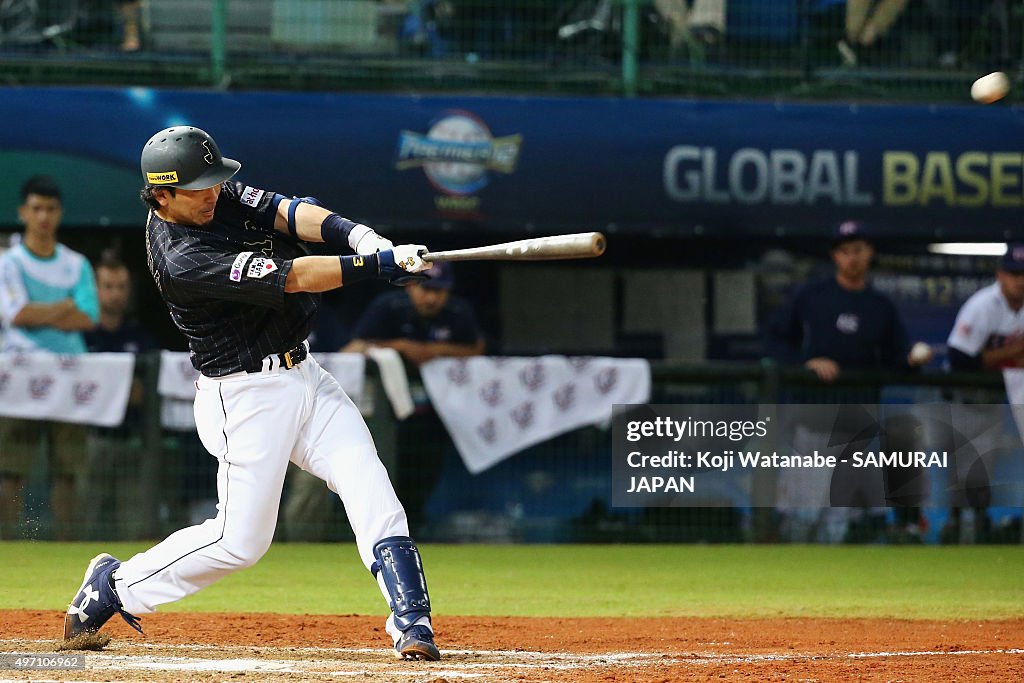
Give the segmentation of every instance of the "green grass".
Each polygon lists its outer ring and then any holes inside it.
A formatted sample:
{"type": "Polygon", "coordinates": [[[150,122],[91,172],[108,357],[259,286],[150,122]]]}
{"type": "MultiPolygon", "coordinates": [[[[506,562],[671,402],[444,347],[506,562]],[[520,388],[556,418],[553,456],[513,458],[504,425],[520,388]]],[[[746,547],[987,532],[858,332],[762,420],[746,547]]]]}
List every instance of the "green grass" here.
{"type": "MultiPolygon", "coordinates": [[[[1024,546],[961,547],[612,545],[608,546],[464,546],[424,545],[422,551],[436,613],[452,615],[781,617],[792,616],[988,619],[1024,616],[1024,546]]],[[[385,607],[375,584],[359,562],[353,544],[325,545],[277,545],[256,565],[163,610],[356,614],[383,614],[385,607]]],[[[0,542],[0,608],[62,609],[79,585],[88,559],[103,549],[124,559],[148,546],[136,544],[68,544],[29,542],[0,542]]]]}

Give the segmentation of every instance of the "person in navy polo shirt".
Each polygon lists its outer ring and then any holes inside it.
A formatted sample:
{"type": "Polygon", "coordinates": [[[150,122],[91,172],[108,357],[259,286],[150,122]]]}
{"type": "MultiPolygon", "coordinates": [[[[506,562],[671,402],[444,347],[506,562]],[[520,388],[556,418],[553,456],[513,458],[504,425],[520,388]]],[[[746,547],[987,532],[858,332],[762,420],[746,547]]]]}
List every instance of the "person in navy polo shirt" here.
{"type": "MultiPolygon", "coordinates": [[[[830,255],[835,267],[833,275],[804,284],[783,307],[768,326],[769,344],[776,359],[785,364],[801,364],[825,383],[832,383],[845,371],[887,371],[907,372],[930,361],[931,354],[911,355],[907,332],[894,303],[886,296],[872,287],[868,278],[874,250],[867,228],[862,222],[849,220],[841,223],[833,230],[830,255]]],[[[884,526],[883,511],[876,509],[847,533],[843,510],[825,508],[812,525],[817,540],[855,540],[869,540],[884,526]],[[822,530],[831,524],[832,531],[822,530]]],[[[857,499],[862,486],[854,480],[857,473],[838,468],[831,478],[830,493],[822,503],[840,506],[863,506],[857,499]]],[[[900,536],[919,538],[919,509],[915,507],[897,508],[894,530],[900,536]]],[[[827,432],[835,425],[807,425],[805,449],[822,448],[830,442],[827,432]]],[[[902,483],[917,476],[913,471],[886,472],[888,487],[893,490],[902,483]]],[[[845,394],[843,402],[877,402],[877,391],[867,391],[855,398],[851,393],[845,394]]],[[[831,395],[822,402],[839,402],[831,395]]]]}
{"type": "Polygon", "coordinates": [[[843,370],[902,370],[926,364],[930,359],[923,356],[909,357],[910,346],[905,327],[893,302],[871,286],[868,277],[874,249],[864,225],[856,221],[845,221],[835,228],[830,256],[836,268],[833,275],[804,285],[771,322],[768,331],[778,359],[786,363],[800,362],[825,382],[833,382],[843,370]]]}
{"type": "Polygon", "coordinates": [[[417,366],[438,357],[459,357],[479,355],[483,352],[485,344],[476,316],[468,302],[451,294],[454,284],[454,276],[450,263],[438,262],[425,271],[428,279],[406,286],[403,291],[389,292],[374,299],[356,325],[353,340],[341,350],[348,352],[363,352],[371,346],[389,347],[398,351],[407,362],[417,366]]]}

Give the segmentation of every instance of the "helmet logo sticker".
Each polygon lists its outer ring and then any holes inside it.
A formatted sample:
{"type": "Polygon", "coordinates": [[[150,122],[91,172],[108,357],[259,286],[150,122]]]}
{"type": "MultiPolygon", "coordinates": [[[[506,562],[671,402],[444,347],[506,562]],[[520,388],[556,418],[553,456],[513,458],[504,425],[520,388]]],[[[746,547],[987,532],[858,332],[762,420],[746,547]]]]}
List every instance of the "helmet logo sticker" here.
{"type": "Polygon", "coordinates": [[[178,182],[178,176],[176,171],[160,172],[161,173],[146,172],[148,182],[155,185],[158,184],[169,184],[178,182]]]}
{"type": "Polygon", "coordinates": [[[207,140],[203,140],[202,145],[207,152],[207,154],[203,156],[207,164],[212,165],[214,164],[214,153],[209,148],[207,140]]]}

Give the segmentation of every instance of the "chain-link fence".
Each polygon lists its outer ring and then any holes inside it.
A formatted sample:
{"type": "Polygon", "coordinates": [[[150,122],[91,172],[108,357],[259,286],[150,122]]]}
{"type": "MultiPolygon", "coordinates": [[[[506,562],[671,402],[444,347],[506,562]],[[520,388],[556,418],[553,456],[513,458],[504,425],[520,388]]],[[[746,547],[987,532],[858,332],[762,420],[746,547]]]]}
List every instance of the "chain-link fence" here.
{"type": "Polygon", "coordinates": [[[965,100],[970,81],[985,73],[1001,69],[1020,82],[1024,2],[1017,0],[447,0],[0,0],[0,64],[9,82],[59,82],[236,87],[444,91],[483,89],[543,93],[740,96],[751,97],[965,100]]]}
{"type": "MultiPolygon", "coordinates": [[[[993,485],[988,500],[953,510],[952,498],[933,497],[922,507],[845,509],[840,520],[831,513],[801,526],[774,507],[742,502],[706,507],[617,507],[612,504],[612,436],[606,428],[579,428],[528,448],[475,475],[468,470],[446,430],[428,403],[403,422],[395,419],[372,366],[368,366],[366,391],[361,404],[379,451],[406,508],[413,534],[420,539],[453,542],[768,542],[781,541],[860,542],[1020,542],[1024,455],[1011,418],[1001,426],[1006,438],[996,438],[993,453],[1002,452],[990,475],[993,485]]],[[[143,355],[136,367],[143,400],[130,406],[124,425],[104,428],[0,418],[1,538],[154,539],[216,515],[216,459],[207,454],[196,435],[156,393],[159,356],[143,355]],[[23,496],[14,495],[11,475],[24,476],[23,496]]],[[[773,364],[686,364],[654,363],[652,403],[680,405],[818,403],[944,404],[999,403],[1006,399],[998,376],[929,374],[907,376],[894,383],[891,376],[849,375],[827,388],[805,371],[782,371],[773,364]]],[[[277,530],[277,540],[326,541],[352,538],[340,500],[319,480],[292,467],[286,481],[277,530]]],[[[931,481],[932,493],[943,494],[943,481],[931,481]]],[[[191,413],[191,403],[182,400],[182,410],[191,413]]]]}

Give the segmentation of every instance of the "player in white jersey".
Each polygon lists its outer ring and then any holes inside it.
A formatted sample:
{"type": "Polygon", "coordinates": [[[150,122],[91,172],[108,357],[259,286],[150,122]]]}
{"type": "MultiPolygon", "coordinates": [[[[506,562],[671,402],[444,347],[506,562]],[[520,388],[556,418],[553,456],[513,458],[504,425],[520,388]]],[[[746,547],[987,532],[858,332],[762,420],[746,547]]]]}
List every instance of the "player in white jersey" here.
{"type": "MultiPolygon", "coordinates": [[[[1009,402],[1015,407],[1013,411],[1019,432],[1023,434],[1024,403],[1024,243],[1010,243],[1001,261],[996,276],[996,282],[978,291],[962,305],[947,341],[951,368],[956,371],[1001,370],[1009,402]]],[[[975,510],[976,535],[984,536],[989,521],[985,513],[990,497],[988,473],[993,465],[994,449],[980,448],[979,458],[971,462],[958,462],[958,475],[967,490],[967,501],[975,510]]],[[[950,532],[958,536],[959,507],[954,507],[950,532]]]]}
{"type": "MultiPolygon", "coordinates": [[[[1005,369],[1024,368],[1024,244],[1009,244],[998,270],[996,282],[976,292],[961,307],[948,340],[950,363],[954,370],[1005,369]]],[[[1024,370],[1004,374],[1008,395],[1012,404],[1024,404],[1024,370]]]]}

